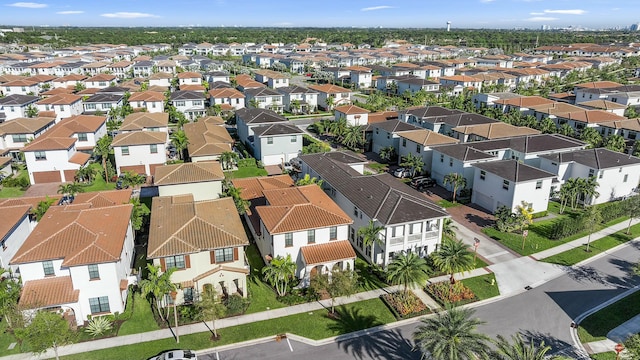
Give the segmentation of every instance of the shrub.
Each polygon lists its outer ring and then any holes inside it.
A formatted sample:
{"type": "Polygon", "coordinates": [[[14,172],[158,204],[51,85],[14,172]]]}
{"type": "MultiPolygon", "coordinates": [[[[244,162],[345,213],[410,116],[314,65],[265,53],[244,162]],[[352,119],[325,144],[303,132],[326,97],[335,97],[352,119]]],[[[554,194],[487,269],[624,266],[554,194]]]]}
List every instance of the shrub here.
{"type": "Polygon", "coordinates": [[[547,216],[548,215],[548,211],[544,210],[546,211],[543,211],[532,214],[532,219],[535,219],[547,216]]]}
{"type": "Polygon", "coordinates": [[[198,309],[193,305],[182,305],[184,306],[179,306],[179,314],[181,319],[185,321],[194,321],[198,319],[198,314],[199,316],[198,309]]]}
{"type": "Polygon", "coordinates": [[[555,222],[552,226],[549,233],[549,238],[553,240],[558,240],[570,236],[577,234],[585,229],[584,225],[584,221],[582,217],[578,217],[576,218],[567,218],[561,219],[555,222]]]}
{"type": "Polygon", "coordinates": [[[29,180],[29,179],[23,176],[15,177],[17,176],[11,175],[2,180],[2,185],[6,186],[7,187],[14,187],[25,188],[29,186],[30,185],[29,180]]]}
{"type": "Polygon", "coordinates": [[[449,281],[441,282],[428,285],[425,290],[432,295],[436,300],[442,304],[451,303],[456,303],[462,301],[467,302],[474,299],[475,295],[472,290],[464,286],[461,282],[457,282],[451,287],[449,281]]]}
{"type": "Polygon", "coordinates": [[[255,158],[244,158],[246,159],[242,159],[238,160],[238,165],[237,163],[238,168],[257,167],[256,160],[255,158]]]}
{"type": "Polygon", "coordinates": [[[401,319],[423,315],[429,312],[429,310],[425,304],[415,295],[411,292],[398,291],[400,292],[385,294],[381,296],[382,299],[394,314],[396,318],[401,319]]]}
{"type": "Polygon", "coordinates": [[[227,315],[232,316],[243,314],[246,310],[249,304],[248,300],[239,295],[234,294],[229,296],[224,300],[224,304],[227,309],[227,315]]]}
{"type": "Polygon", "coordinates": [[[106,316],[101,316],[99,317],[93,317],[89,322],[85,330],[88,333],[92,336],[95,337],[103,335],[109,331],[113,328],[113,324],[111,320],[106,316]]]}
{"type": "Polygon", "coordinates": [[[602,217],[602,221],[606,223],[607,222],[614,220],[621,217],[629,215],[629,200],[616,201],[599,205],[599,207],[602,217]]]}

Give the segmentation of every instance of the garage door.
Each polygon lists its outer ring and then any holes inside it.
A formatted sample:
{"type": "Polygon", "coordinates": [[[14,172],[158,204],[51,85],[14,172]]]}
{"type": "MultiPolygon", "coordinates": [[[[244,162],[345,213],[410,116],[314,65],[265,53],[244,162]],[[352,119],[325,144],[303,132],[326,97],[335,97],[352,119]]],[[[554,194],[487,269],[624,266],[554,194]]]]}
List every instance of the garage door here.
{"type": "Polygon", "coordinates": [[[123,173],[129,171],[139,174],[146,175],[145,165],[134,165],[132,166],[124,166],[120,167],[120,173],[123,173]]]}
{"type": "Polygon", "coordinates": [[[62,182],[60,171],[55,170],[57,171],[35,172],[33,173],[34,181],[36,184],[41,183],[62,182]]]}
{"type": "Polygon", "coordinates": [[[284,155],[283,154],[280,154],[276,155],[270,155],[264,156],[263,160],[263,164],[266,165],[278,165],[282,164],[284,155]]]}
{"type": "Polygon", "coordinates": [[[75,180],[75,175],[77,170],[64,170],[65,181],[70,182],[71,182],[75,180]]]}
{"type": "Polygon", "coordinates": [[[493,212],[493,203],[494,203],[492,198],[480,192],[474,190],[473,195],[474,199],[474,203],[478,205],[483,208],[493,212]]]}

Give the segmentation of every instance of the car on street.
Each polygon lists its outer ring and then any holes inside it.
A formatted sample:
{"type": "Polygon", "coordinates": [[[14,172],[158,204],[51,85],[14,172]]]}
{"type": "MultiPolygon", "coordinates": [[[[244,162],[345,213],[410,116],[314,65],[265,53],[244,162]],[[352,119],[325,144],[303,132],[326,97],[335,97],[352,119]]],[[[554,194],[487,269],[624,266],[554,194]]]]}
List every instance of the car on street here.
{"type": "Polygon", "coordinates": [[[409,169],[403,168],[402,167],[397,169],[393,172],[393,176],[397,177],[398,178],[404,178],[409,177],[411,172],[410,171],[409,169]]]}
{"type": "Polygon", "coordinates": [[[429,177],[422,176],[420,177],[413,178],[409,185],[413,187],[414,188],[420,190],[426,188],[435,187],[437,182],[433,179],[429,177]]]}
{"type": "Polygon", "coordinates": [[[148,359],[149,360],[197,360],[197,356],[193,351],[189,350],[170,350],[162,353],[158,355],[148,359]]]}

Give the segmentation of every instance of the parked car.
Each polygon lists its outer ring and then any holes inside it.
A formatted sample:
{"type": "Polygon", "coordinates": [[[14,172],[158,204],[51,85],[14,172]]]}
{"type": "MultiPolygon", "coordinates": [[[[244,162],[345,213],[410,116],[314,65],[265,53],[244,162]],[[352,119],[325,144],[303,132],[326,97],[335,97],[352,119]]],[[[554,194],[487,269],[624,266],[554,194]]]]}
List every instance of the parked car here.
{"type": "Polygon", "coordinates": [[[149,360],[197,360],[197,356],[193,351],[189,350],[170,350],[162,353],[158,355],[148,359],[149,360]]]}
{"type": "Polygon", "coordinates": [[[401,178],[405,178],[410,176],[411,175],[411,171],[409,169],[403,168],[399,168],[395,170],[393,174],[396,177],[401,178]]]}
{"type": "Polygon", "coordinates": [[[436,186],[436,182],[435,180],[428,177],[417,177],[413,179],[412,180],[410,184],[410,185],[415,188],[419,190],[426,188],[434,187],[436,186]]]}

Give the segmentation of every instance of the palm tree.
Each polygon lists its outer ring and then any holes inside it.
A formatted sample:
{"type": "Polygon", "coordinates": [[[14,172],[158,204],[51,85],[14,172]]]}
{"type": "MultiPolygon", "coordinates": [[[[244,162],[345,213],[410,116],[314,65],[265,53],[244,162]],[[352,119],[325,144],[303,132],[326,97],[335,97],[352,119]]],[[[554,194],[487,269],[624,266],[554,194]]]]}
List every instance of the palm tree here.
{"type": "Polygon", "coordinates": [[[560,203],[560,213],[562,214],[569,203],[571,203],[573,209],[575,200],[577,197],[577,189],[576,178],[568,178],[565,182],[560,189],[559,193],[560,203]]]}
{"type": "Polygon", "coordinates": [[[450,283],[455,284],[454,274],[460,272],[469,271],[473,269],[473,254],[469,249],[469,245],[466,244],[459,240],[444,238],[440,249],[432,254],[432,258],[434,265],[442,271],[450,275],[450,283]]]}
{"type": "Polygon", "coordinates": [[[542,360],[546,359],[546,354],[552,347],[545,345],[543,339],[537,346],[533,340],[527,344],[519,333],[518,335],[512,336],[512,344],[502,336],[498,334],[496,343],[496,352],[499,360],[542,360]]]}
{"type": "Polygon", "coordinates": [[[288,284],[293,278],[295,274],[296,266],[289,253],[286,257],[278,256],[272,259],[269,264],[261,270],[265,280],[275,287],[278,296],[282,296],[286,295],[288,288],[288,284]]]}
{"type": "Polygon", "coordinates": [[[232,168],[237,162],[239,157],[238,154],[232,151],[224,151],[220,156],[220,161],[224,170],[228,170],[232,168]]]}
{"type": "Polygon", "coordinates": [[[411,169],[411,177],[415,177],[416,171],[422,172],[422,170],[425,164],[424,163],[422,157],[415,155],[411,153],[409,153],[404,157],[402,159],[402,163],[401,161],[400,166],[411,169]]]}
{"type": "Polygon", "coordinates": [[[90,166],[84,166],[82,167],[81,167],[76,171],[75,178],[76,179],[81,182],[87,182],[91,183],[94,179],[96,175],[95,173],[95,169],[90,166]]]}
{"type": "Polygon", "coordinates": [[[393,285],[402,285],[406,294],[409,288],[414,288],[416,285],[421,286],[428,281],[430,269],[425,259],[420,257],[414,253],[405,253],[403,252],[390,263],[387,268],[387,278],[393,285]]]}
{"type": "Polygon", "coordinates": [[[386,162],[389,162],[393,160],[397,155],[395,148],[392,146],[388,146],[380,149],[379,154],[380,158],[386,162]]]}
{"type": "Polygon", "coordinates": [[[590,176],[586,179],[582,178],[577,179],[577,190],[583,202],[583,208],[587,206],[587,202],[593,202],[593,199],[598,198],[600,195],[596,189],[599,185],[597,181],[595,176],[590,176]]]}
{"type": "Polygon", "coordinates": [[[37,107],[32,104],[28,106],[26,110],[26,114],[27,118],[34,118],[38,116],[39,112],[37,108],[37,107]]]}
{"type": "Polygon", "coordinates": [[[456,234],[455,230],[457,230],[458,229],[451,218],[447,218],[443,219],[443,227],[442,231],[443,235],[452,239],[456,239],[456,234]]]}
{"type": "Polygon", "coordinates": [[[384,246],[385,242],[380,236],[380,233],[384,231],[385,228],[382,226],[377,226],[375,220],[370,220],[367,226],[359,228],[357,233],[359,237],[361,237],[363,241],[363,248],[370,246],[372,247],[372,254],[374,254],[374,245],[377,244],[380,246],[384,246]]]}
{"type": "Polygon", "coordinates": [[[176,285],[171,282],[171,275],[177,268],[170,268],[163,272],[159,266],[155,266],[151,264],[147,264],[148,274],[146,279],[141,280],[139,284],[142,295],[146,297],[152,297],[157,311],[161,318],[165,321],[165,315],[162,309],[163,298],[168,294],[176,290],[176,285]]]}
{"type": "Polygon", "coordinates": [[[231,197],[235,204],[237,210],[240,215],[244,215],[250,207],[250,201],[242,198],[242,190],[231,185],[227,184],[228,185],[224,186],[222,197],[231,197]]]}
{"type": "Polygon", "coordinates": [[[55,201],[55,199],[51,199],[47,197],[46,196],[45,200],[40,201],[37,205],[37,207],[33,210],[33,214],[35,217],[37,222],[39,222],[45,214],[46,212],[55,201]]]}
{"type": "Polygon", "coordinates": [[[602,142],[602,136],[596,129],[589,127],[583,129],[580,135],[580,140],[587,142],[589,148],[597,148],[602,142]]]}
{"type": "Polygon", "coordinates": [[[434,317],[423,319],[413,335],[415,343],[415,347],[421,351],[423,359],[448,360],[475,360],[486,355],[489,338],[485,335],[477,332],[477,327],[485,323],[477,318],[472,318],[474,310],[467,308],[456,308],[448,307],[447,311],[439,313],[434,317]]]}
{"type": "Polygon", "coordinates": [[[328,126],[327,129],[331,134],[337,138],[341,138],[342,135],[345,131],[348,125],[346,119],[347,118],[341,117],[339,119],[335,121],[331,121],[328,126]]]}
{"type": "Polygon", "coordinates": [[[332,110],[335,102],[335,96],[333,95],[328,95],[326,101],[327,109],[325,110],[332,110]]]}
{"type": "Polygon", "coordinates": [[[362,126],[347,126],[344,131],[340,136],[340,140],[341,144],[351,149],[356,150],[360,148],[365,142],[364,134],[362,126]]]}
{"type": "Polygon", "coordinates": [[[109,183],[109,179],[107,166],[106,162],[108,157],[112,152],[113,150],[111,146],[112,139],[109,135],[105,135],[98,140],[94,148],[93,153],[98,156],[100,156],[102,160],[102,164],[104,171],[104,176],[106,183],[109,183]]]}
{"type": "Polygon", "coordinates": [[[466,186],[466,179],[462,174],[456,173],[450,173],[444,177],[444,185],[451,184],[452,188],[452,200],[454,204],[456,201],[456,195],[458,188],[460,188],[464,189],[466,186]]]}
{"type": "Polygon", "coordinates": [[[319,181],[316,177],[312,177],[308,174],[305,174],[303,178],[298,179],[295,184],[297,185],[295,186],[303,186],[308,185],[315,184],[321,187],[322,187],[324,181],[320,179],[319,181]]]}
{"type": "Polygon", "coordinates": [[[547,117],[540,121],[539,126],[539,130],[546,134],[551,134],[556,133],[558,129],[555,123],[551,119],[547,117]]]}
{"type": "Polygon", "coordinates": [[[624,152],[626,148],[626,144],[624,138],[620,135],[610,135],[605,139],[603,144],[605,148],[606,148],[613,151],[620,152],[624,152]]]}
{"type": "Polygon", "coordinates": [[[575,130],[567,123],[563,123],[558,129],[558,133],[565,136],[574,136],[575,132],[575,130]]]}
{"type": "Polygon", "coordinates": [[[189,140],[184,130],[180,129],[175,131],[174,132],[171,136],[171,142],[174,146],[179,155],[179,159],[183,159],[185,148],[186,150],[189,143],[189,140]]]}
{"type": "Polygon", "coordinates": [[[59,185],[57,192],[58,193],[63,195],[67,195],[73,197],[75,197],[76,194],[84,191],[84,189],[79,183],[75,182],[71,183],[66,183],[59,185]]]}

